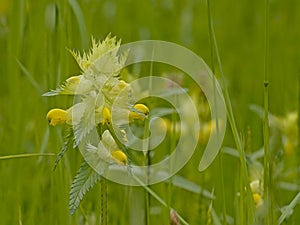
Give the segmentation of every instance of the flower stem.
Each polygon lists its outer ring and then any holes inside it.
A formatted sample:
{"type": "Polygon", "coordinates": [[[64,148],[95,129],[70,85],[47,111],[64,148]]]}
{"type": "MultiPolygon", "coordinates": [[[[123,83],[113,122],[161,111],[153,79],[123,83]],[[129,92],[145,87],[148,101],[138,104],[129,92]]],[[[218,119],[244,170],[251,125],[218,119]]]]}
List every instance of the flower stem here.
{"type": "MultiPolygon", "coordinates": [[[[108,217],[107,200],[107,191],[108,189],[107,182],[106,178],[102,176],[100,182],[100,192],[101,198],[100,202],[101,208],[101,225],[107,225],[108,223],[108,217]]],[[[100,139],[102,139],[102,133],[103,129],[102,124],[99,124],[97,127],[97,132],[100,139]]]]}
{"type": "Polygon", "coordinates": [[[107,201],[107,180],[103,177],[102,177],[100,182],[101,188],[101,225],[107,225],[108,223],[108,218],[107,201]]]}
{"type": "Polygon", "coordinates": [[[269,108],[269,89],[268,91],[269,83],[268,77],[269,73],[269,67],[268,69],[269,61],[269,0],[265,0],[265,33],[264,38],[265,43],[264,49],[265,47],[264,64],[264,196],[266,207],[266,214],[264,220],[264,224],[267,225],[274,224],[273,216],[272,197],[272,179],[271,181],[272,173],[272,166],[270,146],[269,139],[269,114],[268,116],[269,108]]]}

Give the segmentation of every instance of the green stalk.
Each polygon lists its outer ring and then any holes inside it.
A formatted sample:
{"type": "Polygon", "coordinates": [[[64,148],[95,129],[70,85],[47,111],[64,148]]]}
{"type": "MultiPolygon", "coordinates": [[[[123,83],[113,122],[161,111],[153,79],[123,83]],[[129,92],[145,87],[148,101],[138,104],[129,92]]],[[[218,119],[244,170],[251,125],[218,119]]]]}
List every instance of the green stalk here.
{"type": "MultiPolygon", "coordinates": [[[[297,169],[298,167],[299,169],[300,161],[300,73],[299,71],[298,78],[298,105],[297,110],[298,108],[298,121],[297,119],[298,123],[297,125],[298,127],[298,143],[297,150],[298,148],[297,155],[297,169]]],[[[300,178],[300,170],[298,169],[297,170],[297,179],[299,182],[300,178]]],[[[298,182],[298,190],[300,193],[300,185],[298,182]]]]}
{"type": "Polygon", "coordinates": [[[272,163],[269,139],[269,114],[268,116],[269,108],[269,89],[268,91],[269,83],[268,77],[269,75],[269,0],[265,0],[265,22],[264,45],[264,100],[264,199],[266,206],[266,214],[264,218],[264,225],[270,225],[274,224],[273,216],[272,201],[272,179],[271,181],[272,173],[272,163]]]}
{"type": "Polygon", "coordinates": [[[108,223],[108,217],[107,200],[107,181],[103,176],[100,181],[101,191],[101,225],[107,225],[108,223]]]}
{"type": "MultiPolygon", "coordinates": [[[[219,173],[221,176],[220,183],[221,181],[221,189],[222,207],[223,219],[222,221],[223,225],[225,225],[227,224],[226,219],[226,201],[225,196],[224,179],[223,166],[222,162],[222,158],[221,153],[218,158],[219,158],[218,163],[219,161],[219,173]]],[[[212,40],[213,29],[211,12],[210,7],[210,2],[209,0],[207,1],[208,9],[208,17],[209,27],[210,33],[209,31],[210,43],[211,63],[211,69],[213,74],[215,73],[214,62],[214,57],[215,59],[214,52],[214,46],[212,40]]],[[[215,103],[216,101],[216,88],[215,79],[213,79],[214,97],[215,103]]],[[[219,124],[216,120],[216,126],[217,124],[216,130],[217,128],[217,133],[218,135],[219,128],[219,124]]],[[[218,120],[218,115],[217,115],[214,117],[218,120]]]]}
{"type": "MultiPolygon", "coordinates": [[[[171,120],[170,134],[169,137],[170,145],[168,154],[171,155],[173,149],[174,150],[176,146],[176,114],[174,113],[172,113],[171,120]]],[[[171,176],[168,181],[167,192],[167,205],[170,206],[171,206],[172,202],[172,196],[173,180],[171,176]]],[[[170,160],[169,165],[169,174],[172,170],[173,166],[173,160],[170,160]]],[[[170,215],[168,219],[168,220],[170,224],[170,215]]]]}
{"type": "Polygon", "coordinates": [[[210,0],[207,0],[208,9],[209,33],[210,37],[210,41],[212,44],[215,52],[218,65],[220,72],[223,90],[224,98],[226,106],[226,111],[230,126],[231,127],[234,139],[239,155],[241,166],[241,171],[243,180],[242,181],[244,187],[246,187],[246,199],[242,199],[244,205],[250,205],[249,212],[248,224],[252,224],[255,220],[254,213],[254,205],[251,191],[249,183],[249,178],[246,161],[246,157],[244,149],[242,142],[236,123],[232,107],[230,98],[229,93],[227,89],[221,61],[219,54],[217,43],[214,31],[213,22],[211,14],[210,4],[210,0]]]}
{"type": "MultiPolygon", "coordinates": [[[[169,206],[168,206],[166,202],[161,198],[150,188],[146,185],[136,176],[132,173],[131,172],[132,177],[144,188],[147,192],[161,204],[165,207],[170,211],[173,209],[169,206]]],[[[182,224],[187,225],[189,225],[189,223],[182,218],[179,214],[177,214],[178,218],[182,224]]]]}
{"type": "MultiPolygon", "coordinates": [[[[150,171],[151,161],[151,157],[149,149],[149,140],[148,142],[149,132],[149,119],[145,119],[144,130],[144,139],[147,138],[143,143],[143,150],[144,154],[146,152],[145,156],[146,158],[145,159],[147,167],[147,184],[149,183],[150,171]]],[[[150,193],[146,191],[145,194],[145,224],[148,225],[150,224],[150,193]]],[[[149,78],[150,76],[148,88],[149,92],[149,96],[151,94],[152,86],[153,65],[153,61],[151,61],[150,65],[149,78]]],[[[152,58],[153,58],[154,52],[153,50],[152,54],[152,58]]],[[[149,103],[150,105],[150,100],[149,103]]]]}
{"type": "MultiPolygon", "coordinates": [[[[149,182],[150,172],[151,158],[149,148],[149,143],[148,141],[144,141],[143,144],[143,152],[146,152],[145,157],[145,159],[147,167],[147,185],[149,182]]],[[[147,190],[145,193],[145,224],[148,225],[150,224],[150,194],[147,190]]],[[[148,138],[149,136],[149,119],[145,119],[144,130],[144,138],[148,138]]]]}
{"type": "Polygon", "coordinates": [[[240,176],[239,181],[239,186],[240,184],[239,188],[240,190],[239,194],[240,192],[239,199],[239,224],[246,224],[244,216],[245,215],[244,202],[245,204],[244,200],[245,192],[244,193],[243,177],[242,179],[243,175],[241,171],[239,175],[240,176]]]}
{"type": "Polygon", "coordinates": [[[12,155],[0,156],[0,160],[6,160],[10,159],[23,158],[33,157],[48,156],[55,156],[55,154],[53,153],[30,153],[28,154],[22,154],[12,155]]]}
{"type": "MultiPolygon", "coordinates": [[[[100,192],[101,198],[100,202],[101,208],[101,225],[107,225],[108,223],[108,218],[107,199],[107,188],[108,190],[107,182],[106,178],[102,176],[100,182],[100,192]]],[[[102,139],[102,133],[103,129],[102,124],[99,124],[97,127],[97,132],[100,139],[102,139]]],[[[114,140],[118,140],[115,135],[112,129],[111,130],[111,126],[107,126],[107,127],[114,139],[114,140]]]]}

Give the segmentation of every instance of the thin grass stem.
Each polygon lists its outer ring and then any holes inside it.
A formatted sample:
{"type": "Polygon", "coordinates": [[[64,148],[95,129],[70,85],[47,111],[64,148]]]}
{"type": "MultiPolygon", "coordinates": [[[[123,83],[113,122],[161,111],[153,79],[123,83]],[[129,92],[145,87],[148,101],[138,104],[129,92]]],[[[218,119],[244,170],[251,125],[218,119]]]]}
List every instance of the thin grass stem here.
{"type": "Polygon", "coordinates": [[[210,41],[216,54],[217,63],[219,68],[224,97],[226,108],[227,115],[229,122],[233,135],[239,155],[241,165],[242,181],[244,187],[246,187],[246,198],[241,200],[246,204],[250,205],[248,213],[249,213],[249,219],[248,224],[252,224],[255,219],[254,209],[254,205],[253,201],[250,187],[249,182],[249,178],[246,161],[246,157],[244,149],[240,135],[237,126],[235,119],[229,94],[228,90],[226,86],[225,77],[219,53],[218,47],[214,30],[213,20],[211,15],[211,11],[210,0],[207,0],[207,5],[209,13],[208,14],[210,41]]]}
{"type": "MultiPolygon", "coordinates": [[[[213,74],[215,73],[214,62],[214,57],[215,59],[213,40],[212,42],[213,28],[212,19],[210,5],[210,1],[207,1],[208,16],[209,28],[210,32],[209,33],[210,50],[211,58],[211,69],[213,74]]],[[[225,197],[224,178],[222,159],[222,157],[223,156],[219,155],[219,172],[221,176],[221,189],[222,197],[221,195],[222,200],[223,218],[223,222],[222,220],[223,225],[225,225],[227,224],[226,219],[226,201],[225,197]]],[[[212,79],[213,81],[214,95],[214,99],[216,103],[216,88],[215,79],[212,79]]],[[[216,123],[217,135],[219,132],[219,124],[216,120],[216,123]]],[[[217,121],[218,119],[218,115],[214,115],[217,121]]],[[[217,110],[216,113],[217,114],[217,110]]]]}
{"type": "Polygon", "coordinates": [[[269,0],[265,0],[265,19],[264,42],[264,199],[266,206],[266,213],[264,219],[264,224],[267,225],[274,224],[273,216],[272,197],[272,163],[270,147],[269,139],[270,141],[269,128],[269,89],[268,91],[269,83],[269,0]]]}
{"type": "MultiPolygon", "coordinates": [[[[144,133],[143,138],[146,139],[143,143],[143,150],[145,154],[145,159],[147,167],[147,183],[149,183],[149,180],[148,180],[151,174],[150,175],[151,157],[149,147],[149,138],[148,140],[149,134],[149,119],[147,119],[145,120],[144,129],[144,133]]],[[[145,194],[145,224],[148,225],[150,224],[150,193],[146,191],[145,194]]],[[[149,83],[148,85],[149,95],[151,95],[152,86],[153,66],[153,62],[152,60],[150,64],[149,75],[149,83]]],[[[153,58],[154,52],[153,50],[152,54],[152,58],[153,58]]],[[[149,103],[150,104],[151,103],[150,100],[149,103]]]]}
{"type": "Polygon", "coordinates": [[[107,225],[108,223],[108,217],[107,200],[107,181],[103,176],[101,180],[100,179],[101,195],[101,225],[107,225]]]}
{"type": "Polygon", "coordinates": [[[53,153],[29,153],[27,154],[20,154],[12,155],[0,156],[0,160],[6,160],[10,159],[23,158],[33,157],[48,156],[55,156],[55,154],[53,153]]]}

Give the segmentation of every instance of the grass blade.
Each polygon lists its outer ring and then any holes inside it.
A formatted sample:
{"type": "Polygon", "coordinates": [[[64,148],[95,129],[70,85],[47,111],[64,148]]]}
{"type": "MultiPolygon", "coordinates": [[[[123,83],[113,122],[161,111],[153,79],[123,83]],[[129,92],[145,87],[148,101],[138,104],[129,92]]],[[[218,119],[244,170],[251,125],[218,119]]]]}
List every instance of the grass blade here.
{"type": "Polygon", "coordinates": [[[55,154],[53,153],[29,153],[27,154],[22,154],[12,155],[0,156],[0,160],[6,160],[10,159],[23,158],[33,157],[48,156],[55,156],[55,154]]]}
{"type": "Polygon", "coordinates": [[[293,212],[293,210],[295,207],[300,201],[300,192],[298,192],[298,193],[290,203],[288,206],[284,207],[284,208],[281,215],[278,220],[278,225],[282,224],[283,221],[290,216],[293,212]]]}

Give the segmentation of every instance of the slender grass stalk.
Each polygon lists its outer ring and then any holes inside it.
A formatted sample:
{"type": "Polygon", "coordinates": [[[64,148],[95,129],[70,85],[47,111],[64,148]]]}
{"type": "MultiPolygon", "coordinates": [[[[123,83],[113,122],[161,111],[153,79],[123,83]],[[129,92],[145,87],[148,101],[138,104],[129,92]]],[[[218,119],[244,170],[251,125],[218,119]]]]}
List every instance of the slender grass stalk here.
{"type": "Polygon", "coordinates": [[[250,205],[249,210],[248,224],[252,224],[256,220],[254,215],[254,205],[253,201],[250,187],[249,182],[249,178],[246,161],[246,157],[244,149],[240,135],[238,130],[233,111],[230,98],[229,93],[227,89],[221,61],[214,31],[213,20],[212,21],[211,11],[210,0],[207,0],[208,14],[209,27],[209,31],[210,41],[216,54],[217,63],[220,71],[221,78],[225,103],[226,105],[226,109],[227,115],[234,139],[239,155],[241,165],[242,181],[244,187],[246,187],[246,199],[242,198],[241,201],[245,201],[242,203],[245,205],[250,205]]]}
{"type": "Polygon", "coordinates": [[[219,158],[219,172],[221,176],[220,178],[221,188],[222,207],[223,211],[222,214],[223,212],[223,218],[222,223],[223,225],[227,225],[226,217],[227,213],[226,206],[226,201],[225,190],[224,181],[223,164],[222,153],[221,153],[218,158],[219,158]]]}
{"type": "MultiPolygon", "coordinates": [[[[170,145],[168,154],[170,155],[172,154],[172,150],[174,150],[176,146],[176,114],[174,113],[172,113],[171,118],[171,122],[170,133],[169,137],[170,145]]],[[[171,206],[172,202],[172,196],[173,180],[171,176],[168,181],[167,192],[167,205],[170,206],[171,206]]],[[[169,165],[169,172],[171,172],[173,167],[173,160],[170,160],[169,165]]],[[[170,215],[168,219],[168,220],[170,224],[170,215]]]]}
{"type": "MultiPolygon", "coordinates": [[[[148,140],[149,134],[149,119],[147,119],[145,120],[144,129],[144,139],[147,138],[143,143],[143,151],[145,154],[145,159],[147,167],[147,183],[148,183],[150,175],[151,157],[149,148],[149,144],[150,144],[148,140]]],[[[148,225],[150,224],[150,193],[146,191],[145,194],[145,224],[148,225]]],[[[152,60],[150,64],[149,77],[150,77],[149,82],[148,88],[149,92],[149,96],[151,94],[152,86],[153,65],[153,61],[152,60]]],[[[153,53],[152,51],[152,59],[153,57],[154,51],[153,53]]]]}
{"type": "MultiPolygon", "coordinates": [[[[298,148],[297,155],[297,168],[299,168],[300,168],[300,138],[300,72],[299,70],[298,77],[298,105],[297,109],[298,113],[298,121],[297,119],[298,123],[297,125],[298,127],[298,143],[297,150],[298,148]]],[[[297,170],[297,179],[299,182],[300,178],[300,170],[298,169],[297,170]]],[[[300,183],[297,183],[298,189],[299,193],[300,191],[300,183]]]]}
{"type": "Polygon", "coordinates": [[[273,210],[272,203],[272,163],[269,139],[269,113],[268,115],[269,109],[269,89],[268,91],[269,83],[269,77],[268,79],[269,73],[269,0],[265,0],[265,21],[264,44],[264,199],[266,206],[266,213],[264,219],[264,224],[269,225],[274,224],[273,210]]]}
{"type": "Polygon", "coordinates": [[[107,225],[108,223],[108,217],[107,200],[107,189],[108,189],[107,185],[107,181],[103,176],[100,181],[101,193],[101,225],[107,225]]]}
{"type": "Polygon", "coordinates": [[[54,156],[57,154],[51,153],[29,153],[27,154],[20,154],[12,155],[0,156],[0,160],[6,160],[10,159],[23,158],[33,157],[48,156],[54,156]]]}
{"type": "Polygon", "coordinates": [[[19,218],[18,219],[19,225],[23,225],[22,220],[23,222],[22,217],[22,212],[20,204],[18,207],[19,218]]]}
{"type": "MultiPolygon", "coordinates": [[[[102,176],[100,182],[100,193],[101,197],[100,201],[101,209],[101,225],[107,225],[108,223],[108,216],[107,201],[107,197],[108,187],[106,178],[102,176]]],[[[97,132],[100,139],[102,139],[102,127],[103,126],[99,125],[97,127],[97,132]]],[[[116,140],[118,140],[115,135],[113,131],[109,125],[108,128],[108,129],[115,139],[116,140]]]]}
{"type": "MultiPolygon", "coordinates": [[[[143,144],[143,150],[145,154],[145,162],[147,166],[147,183],[149,183],[150,172],[151,158],[149,148],[149,143],[148,141],[144,141],[143,144]]],[[[145,193],[145,224],[148,225],[150,224],[150,194],[147,190],[145,193]]],[[[149,135],[149,121],[147,118],[145,121],[144,134],[144,138],[147,138],[149,135]]]]}
{"type": "MultiPolygon", "coordinates": [[[[226,219],[226,200],[225,196],[224,177],[223,168],[222,155],[220,154],[218,158],[219,168],[219,173],[221,176],[220,183],[221,181],[221,192],[223,220],[222,221],[223,225],[225,225],[227,224],[226,219]]],[[[214,51],[214,46],[212,40],[212,27],[213,27],[211,18],[212,18],[211,14],[210,5],[210,1],[207,1],[208,7],[207,6],[208,12],[208,18],[210,33],[209,31],[210,40],[210,44],[211,64],[211,69],[213,74],[215,73],[214,60],[215,56],[214,51]]],[[[216,103],[216,88],[215,79],[213,79],[214,96],[214,100],[216,103]]],[[[217,134],[219,133],[219,124],[216,120],[216,124],[217,134]]],[[[217,115],[214,117],[218,120],[218,115],[217,115]]],[[[217,110],[216,113],[217,114],[217,110]]]]}
{"type": "MultiPolygon", "coordinates": [[[[144,189],[153,197],[161,204],[165,207],[168,208],[169,212],[170,211],[173,209],[169,206],[168,206],[166,202],[161,198],[150,188],[146,185],[136,176],[132,173],[131,174],[132,176],[144,189]]],[[[180,221],[181,222],[185,225],[189,225],[190,224],[186,221],[185,221],[183,217],[181,217],[178,213],[177,215],[180,221]]]]}

